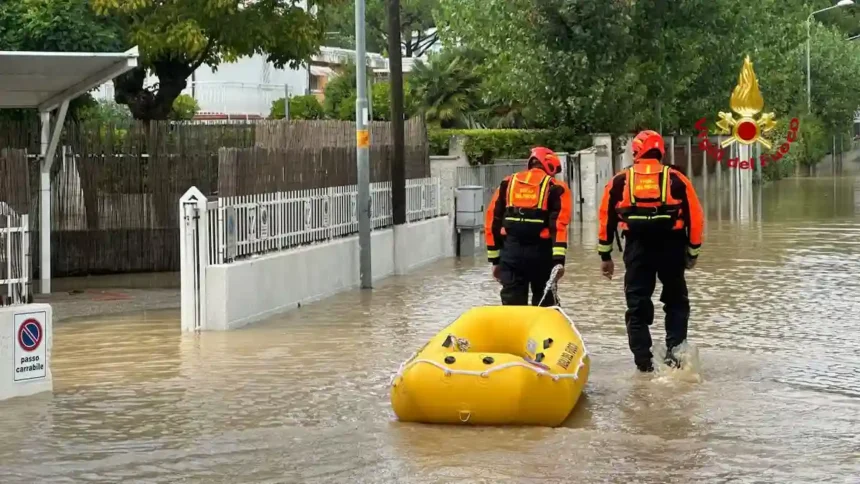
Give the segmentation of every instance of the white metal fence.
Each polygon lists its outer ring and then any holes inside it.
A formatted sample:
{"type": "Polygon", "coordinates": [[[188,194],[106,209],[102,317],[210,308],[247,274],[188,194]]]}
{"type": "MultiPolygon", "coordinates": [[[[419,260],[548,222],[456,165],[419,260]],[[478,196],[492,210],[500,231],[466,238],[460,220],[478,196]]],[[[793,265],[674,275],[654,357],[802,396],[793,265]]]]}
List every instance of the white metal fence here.
{"type": "Polygon", "coordinates": [[[29,272],[29,224],[28,215],[0,214],[0,306],[30,303],[29,272]]]}
{"type": "MultiPolygon", "coordinates": [[[[208,202],[207,213],[209,264],[218,264],[239,260],[256,255],[350,235],[358,232],[357,205],[357,185],[221,198],[208,202]]],[[[406,221],[413,222],[442,215],[440,181],[437,177],[406,180],[406,221]]],[[[371,183],[371,225],[374,230],[389,226],[394,222],[390,182],[371,183]]]]}

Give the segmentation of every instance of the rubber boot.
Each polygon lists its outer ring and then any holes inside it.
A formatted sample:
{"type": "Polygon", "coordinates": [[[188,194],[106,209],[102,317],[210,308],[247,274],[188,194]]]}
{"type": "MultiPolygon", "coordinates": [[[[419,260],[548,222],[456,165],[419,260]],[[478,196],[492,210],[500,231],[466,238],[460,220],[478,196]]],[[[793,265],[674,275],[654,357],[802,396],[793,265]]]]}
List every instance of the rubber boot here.
{"type": "Polygon", "coordinates": [[[672,349],[667,349],[666,355],[664,359],[664,364],[669,367],[678,369],[681,368],[681,363],[679,359],[675,356],[674,352],[674,348],[672,349]]]}

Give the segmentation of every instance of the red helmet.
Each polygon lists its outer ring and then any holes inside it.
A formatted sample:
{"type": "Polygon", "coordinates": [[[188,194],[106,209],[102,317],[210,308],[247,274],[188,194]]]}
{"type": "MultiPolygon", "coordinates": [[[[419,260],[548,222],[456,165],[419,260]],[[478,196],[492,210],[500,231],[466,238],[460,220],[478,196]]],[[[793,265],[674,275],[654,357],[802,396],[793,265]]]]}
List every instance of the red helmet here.
{"type": "Polygon", "coordinates": [[[549,175],[553,176],[561,171],[561,163],[559,158],[551,149],[543,147],[536,147],[531,150],[529,161],[536,160],[540,163],[541,168],[549,175]]]}
{"type": "Polygon", "coordinates": [[[665,147],[663,138],[660,134],[652,130],[644,130],[637,134],[632,141],[632,151],[634,162],[640,160],[643,155],[650,150],[656,149],[663,155],[665,155],[665,147]]]}

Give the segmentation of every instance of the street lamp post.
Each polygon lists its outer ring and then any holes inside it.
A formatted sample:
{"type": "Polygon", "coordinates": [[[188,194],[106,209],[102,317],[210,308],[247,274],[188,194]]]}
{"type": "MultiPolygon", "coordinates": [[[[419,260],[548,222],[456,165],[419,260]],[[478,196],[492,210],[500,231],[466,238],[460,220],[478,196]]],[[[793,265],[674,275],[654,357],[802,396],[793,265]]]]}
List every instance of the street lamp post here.
{"type": "Polygon", "coordinates": [[[854,0],[840,0],[838,3],[832,6],[812,12],[807,19],[807,46],[806,53],[807,75],[807,95],[808,113],[811,114],[811,79],[810,56],[811,24],[812,19],[815,15],[835,8],[846,7],[854,5],[854,0]]]}

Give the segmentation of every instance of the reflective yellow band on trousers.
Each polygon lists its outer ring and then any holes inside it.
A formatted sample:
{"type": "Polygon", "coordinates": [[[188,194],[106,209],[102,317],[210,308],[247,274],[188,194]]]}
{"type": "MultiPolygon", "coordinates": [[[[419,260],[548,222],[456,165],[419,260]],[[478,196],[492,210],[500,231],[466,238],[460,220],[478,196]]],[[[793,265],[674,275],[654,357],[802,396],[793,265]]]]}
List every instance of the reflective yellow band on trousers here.
{"type": "Polygon", "coordinates": [[[510,221],[518,222],[535,223],[543,223],[546,221],[539,219],[529,219],[525,218],[509,217],[505,217],[505,220],[510,221]]]}
{"type": "Polygon", "coordinates": [[[700,248],[696,248],[688,247],[687,252],[692,256],[698,256],[700,252],[700,248]]]}
{"type": "Polygon", "coordinates": [[[669,215],[652,215],[650,216],[646,215],[631,215],[626,218],[633,220],[650,220],[665,219],[669,219],[672,217],[669,215]]]}
{"type": "Polygon", "coordinates": [[[488,250],[487,253],[487,257],[490,258],[496,258],[500,257],[500,251],[498,250],[488,250]]]}
{"type": "Polygon", "coordinates": [[[604,253],[605,252],[612,252],[612,244],[599,244],[598,247],[598,252],[604,253]]]}
{"type": "Polygon", "coordinates": [[[566,254],[566,250],[568,250],[564,247],[553,247],[553,256],[565,256],[566,254]]]}

